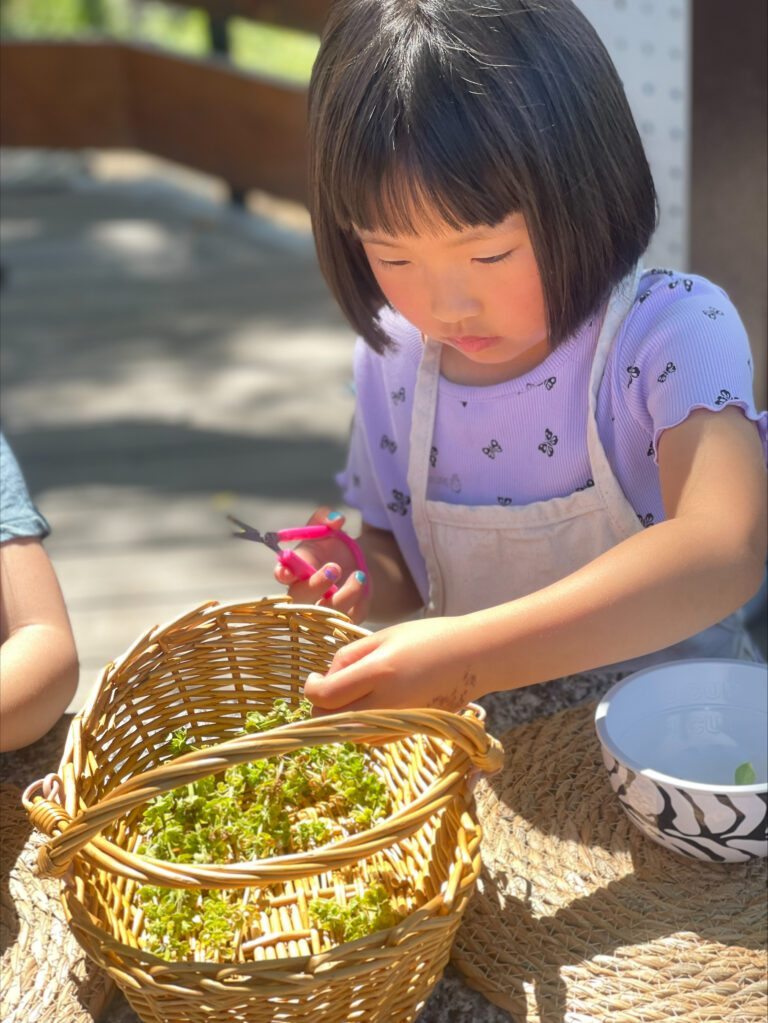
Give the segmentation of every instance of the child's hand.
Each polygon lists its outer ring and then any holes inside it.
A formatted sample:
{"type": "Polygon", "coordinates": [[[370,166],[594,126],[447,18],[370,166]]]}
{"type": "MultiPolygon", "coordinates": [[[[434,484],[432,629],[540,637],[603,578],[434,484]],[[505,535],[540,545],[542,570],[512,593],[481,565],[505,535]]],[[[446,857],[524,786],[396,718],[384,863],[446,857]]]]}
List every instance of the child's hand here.
{"type": "Polygon", "coordinates": [[[309,674],[304,692],[319,714],[356,710],[428,707],[457,711],[484,692],[473,668],[473,646],[477,644],[477,637],[461,618],[436,618],[399,624],[360,639],[345,647],[336,654],[326,675],[309,674]]]}
{"type": "MultiPolygon", "coordinates": [[[[370,582],[357,567],[353,554],[343,540],[330,537],[323,539],[302,542],[295,550],[305,560],[318,570],[307,580],[297,580],[295,574],[278,562],[273,576],[280,583],[288,587],[289,596],[297,603],[310,604],[322,604],[343,612],[356,623],[363,621],[370,605],[371,591],[370,582]],[[323,594],[334,584],[340,588],[329,598],[323,601],[323,594]]],[[[336,530],[342,529],[345,521],[343,514],[320,507],[313,514],[307,524],[325,524],[336,530]]]]}

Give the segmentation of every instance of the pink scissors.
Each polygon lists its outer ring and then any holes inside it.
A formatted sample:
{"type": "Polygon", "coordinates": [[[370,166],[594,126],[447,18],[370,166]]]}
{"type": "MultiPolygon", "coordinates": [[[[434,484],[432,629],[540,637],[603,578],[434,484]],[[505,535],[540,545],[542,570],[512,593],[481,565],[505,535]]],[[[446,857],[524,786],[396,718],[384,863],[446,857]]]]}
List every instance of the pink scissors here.
{"type": "MultiPolygon", "coordinates": [[[[234,537],[263,543],[277,555],[279,562],[287,568],[300,580],[306,580],[315,573],[316,569],[292,550],[283,550],[279,543],[297,540],[313,540],[326,538],[332,536],[342,540],[352,552],[358,568],[366,574],[365,590],[368,586],[366,564],[362,551],[357,543],[344,532],[323,524],[308,525],[263,533],[229,514],[227,519],[239,528],[240,532],[232,532],[234,537]]],[[[338,586],[332,584],[323,595],[323,599],[327,599],[338,591],[338,586]]]]}

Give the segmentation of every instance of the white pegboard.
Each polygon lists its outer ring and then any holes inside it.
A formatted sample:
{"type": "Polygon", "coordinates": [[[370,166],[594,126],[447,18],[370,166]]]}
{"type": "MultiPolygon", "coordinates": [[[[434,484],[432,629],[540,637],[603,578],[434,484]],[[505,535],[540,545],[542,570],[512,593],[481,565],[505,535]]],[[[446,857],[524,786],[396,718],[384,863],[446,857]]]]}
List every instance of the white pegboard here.
{"type": "Polygon", "coordinates": [[[659,226],[644,259],[645,265],[668,266],[688,270],[691,91],[691,0],[576,0],[578,6],[594,25],[617,67],[640,132],[653,175],[659,199],[660,213],[659,226]]]}

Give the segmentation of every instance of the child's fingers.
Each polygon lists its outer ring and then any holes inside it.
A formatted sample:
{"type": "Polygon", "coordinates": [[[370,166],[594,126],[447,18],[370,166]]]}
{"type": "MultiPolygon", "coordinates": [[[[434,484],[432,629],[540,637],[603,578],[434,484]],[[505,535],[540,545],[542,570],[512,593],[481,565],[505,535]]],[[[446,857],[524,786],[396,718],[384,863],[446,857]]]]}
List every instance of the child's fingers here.
{"type": "Polygon", "coordinates": [[[300,603],[319,603],[329,588],[337,583],[341,575],[341,569],[338,564],[330,562],[325,564],[306,580],[296,580],[294,575],[289,591],[292,598],[300,603]]]}
{"type": "Polygon", "coordinates": [[[311,525],[322,524],[327,525],[334,529],[341,529],[345,522],[345,516],[339,511],[323,506],[314,511],[307,524],[311,525]]]}
{"type": "Polygon", "coordinates": [[[337,592],[326,602],[335,609],[343,612],[352,618],[356,618],[355,611],[367,595],[366,574],[360,570],[351,574],[339,588],[337,592]]]}
{"type": "Polygon", "coordinates": [[[280,562],[278,562],[274,570],[274,577],[276,581],[282,585],[289,586],[296,581],[294,574],[280,562]]]}

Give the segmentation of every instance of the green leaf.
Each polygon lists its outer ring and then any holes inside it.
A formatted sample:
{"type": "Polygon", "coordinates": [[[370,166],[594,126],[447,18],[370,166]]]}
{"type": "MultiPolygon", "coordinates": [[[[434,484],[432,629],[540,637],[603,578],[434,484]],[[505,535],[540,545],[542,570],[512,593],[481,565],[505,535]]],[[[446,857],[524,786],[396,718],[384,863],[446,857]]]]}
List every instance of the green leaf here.
{"type": "Polygon", "coordinates": [[[734,784],[741,785],[750,785],[755,783],[757,779],[755,770],[751,762],[747,761],[739,765],[734,772],[734,784]]]}

